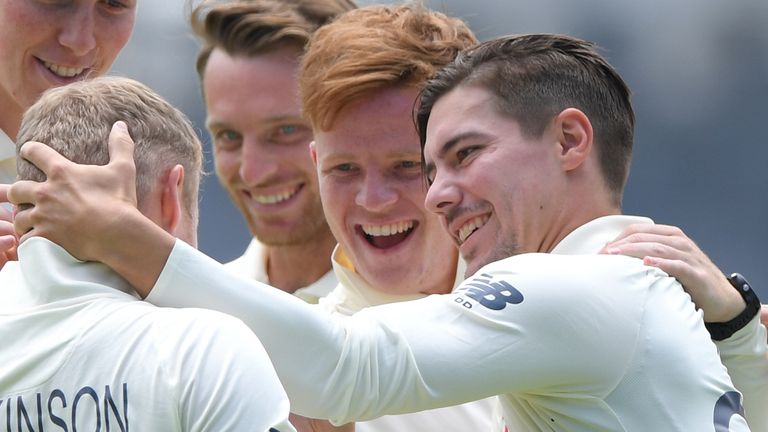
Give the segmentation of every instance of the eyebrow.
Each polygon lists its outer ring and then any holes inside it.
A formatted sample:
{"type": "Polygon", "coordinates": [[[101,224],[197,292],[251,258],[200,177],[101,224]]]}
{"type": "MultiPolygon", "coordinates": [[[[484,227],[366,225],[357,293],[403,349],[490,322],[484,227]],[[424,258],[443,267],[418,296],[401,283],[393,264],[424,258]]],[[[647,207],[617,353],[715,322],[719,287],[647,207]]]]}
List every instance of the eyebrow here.
{"type": "MultiPolygon", "coordinates": [[[[277,124],[282,123],[288,121],[299,123],[306,123],[303,118],[299,115],[283,114],[285,115],[280,115],[271,117],[266,119],[265,123],[269,125],[277,124]]],[[[217,121],[207,118],[206,121],[206,128],[210,130],[215,128],[218,129],[227,128],[231,128],[230,123],[223,121],[217,121]]]]}
{"type": "MultiPolygon", "coordinates": [[[[488,134],[472,131],[468,131],[466,132],[460,133],[447,140],[440,148],[437,155],[439,159],[441,159],[456,146],[464,140],[476,138],[486,138],[488,134]]],[[[435,168],[435,164],[426,160],[426,154],[425,157],[425,169],[424,171],[428,178],[431,175],[435,168]]]]}

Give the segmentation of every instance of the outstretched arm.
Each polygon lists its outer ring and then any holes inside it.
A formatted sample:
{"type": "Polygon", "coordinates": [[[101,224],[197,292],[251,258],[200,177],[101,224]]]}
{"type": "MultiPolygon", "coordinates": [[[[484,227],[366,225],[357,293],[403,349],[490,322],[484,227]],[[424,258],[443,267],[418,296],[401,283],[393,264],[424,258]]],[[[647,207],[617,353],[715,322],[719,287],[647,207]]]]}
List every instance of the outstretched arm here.
{"type": "Polygon", "coordinates": [[[141,295],[146,296],[157,279],[174,244],[175,238],[140,213],[136,206],[136,174],[133,156],[134,144],[123,122],[115,122],[109,137],[110,162],[103,166],[75,164],[62,156],[45,144],[34,142],[24,143],[19,156],[31,161],[47,175],[46,182],[20,181],[11,186],[8,197],[15,205],[29,207],[15,215],[14,224],[22,242],[32,236],[44,237],[62,246],[78,259],[100,261],[114,269],[129,281],[141,295]]]}

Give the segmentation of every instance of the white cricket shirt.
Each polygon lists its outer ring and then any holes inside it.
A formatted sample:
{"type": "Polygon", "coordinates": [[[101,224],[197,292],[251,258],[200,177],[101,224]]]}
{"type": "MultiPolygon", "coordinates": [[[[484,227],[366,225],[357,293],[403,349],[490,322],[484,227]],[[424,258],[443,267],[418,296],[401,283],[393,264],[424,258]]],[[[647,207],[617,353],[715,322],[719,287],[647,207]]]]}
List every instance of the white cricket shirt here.
{"type": "MultiPolygon", "coordinates": [[[[249,278],[263,283],[270,284],[267,269],[266,246],[254,237],[243,254],[239,257],[223,265],[227,270],[242,277],[249,278]]],[[[292,294],[308,303],[313,304],[318,303],[319,299],[325,296],[332,291],[337,284],[337,280],[332,270],[329,270],[326,274],[308,286],[297,289],[292,294]]]]}
{"type": "MultiPolygon", "coordinates": [[[[381,432],[404,431],[435,432],[453,431],[462,432],[503,432],[503,427],[498,424],[498,420],[494,417],[497,401],[495,397],[452,406],[405,414],[387,415],[372,420],[355,423],[355,432],[381,432]]],[[[320,307],[330,312],[343,316],[348,316],[358,312],[364,308],[372,306],[424,298],[425,294],[395,295],[382,292],[375,289],[357,273],[341,246],[337,244],[332,257],[334,271],[339,281],[338,286],[327,296],[319,300],[320,307]]],[[[460,259],[456,271],[456,285],[463,280],[464,264],[460,259]]]]}
{"type": "MultiPolygon", "coordinates": [[[[337,423],[434,408],[499,395],[510,431],[749,431],[741,412],[741,395],[736,391],[691,300],[674,279],[634,258],[594,254],[629,224],[651,220],[626,216],[608,216],[589,222],[566,237],[552,254],[523,254],[487,265],[448,295],[434,295],[424,299],[369,308],[347,319],[333,320],[296,299],[270,288],[254,289],[257,284],[223,276],[220,264],[178,241],[149,299],[158,304],[210,306],[242,318],[266,346],[297,413],[318,418],[330,418],[337,423]]],[[[749,388],[755,406],[768,406],[768,377],[764,374],[751,377],[759,383],[749,388]]],[[[765,332],[760,346],[739,346],[744,363],[765,365],[765,332]]],[[[764,431],[768,426],[755,420],[752,431],[764,431]]]]}
{"type": "Polygon", "coordinates": [[[32,238],[19,247],[19,262],[7,263],[0,273],[0,421],[1,430],[138,431],[144,432],[193,431],[295,431],[288,421],[288,400],[259,341],[243,323],[232,317],[208,310],[159,308],[138,300],[124,281],[101,264],[76,260],[55,244],[41,238],[32,238]]]}

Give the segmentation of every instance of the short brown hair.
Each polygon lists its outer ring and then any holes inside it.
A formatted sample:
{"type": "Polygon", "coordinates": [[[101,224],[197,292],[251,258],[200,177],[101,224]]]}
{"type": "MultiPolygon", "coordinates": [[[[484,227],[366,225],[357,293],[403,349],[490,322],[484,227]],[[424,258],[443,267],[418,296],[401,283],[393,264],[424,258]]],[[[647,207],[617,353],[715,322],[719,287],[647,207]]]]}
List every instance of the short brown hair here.
{"type": "MultiPolygon", "coordinates": [[[[202,173],[202,145],[185,115],[143,84],[127,78],[115,77],[101,77],[47,90],[24,114],[17,140],[17,151],[26,141],[37,141],[47,144],[68,159],[79,164],[104,165],[109,162],[108,137],[113,123],[119,120],[125,121],[135,145],[134,157],[136,165],[137,185],[137,196],[140,205],[159,178],[176,164],[181,164],[185,171],[183,190],[185,196],[183,204],[190,216],[196,217],[199,184],[202,173]]],[[[23,158],[17,158],[17,171],[20,179],[45,181],[45,174],[23,158]]]]}
{"type": "Polygon", "coordinates": [[[593,124],[595,141],[605,182],[614,196],[614,201],[619,205],[628,174],[633,142],[634,116],[629,88],[614,68],[598,53],[593,43],[564,35],[542,34],[527,34],[501,37],[481,44],[460,54],[455,61],[439,72],[425,87],[421,95],[417,119],[422,148],[426,140],[426,128],[433,105],[449,91],[461,85],[479,85],[496,95],[498,109],[518,121],[523,132],[531,137],[540,137],[549,121],[566,108],[573,107],[585,113],[593,124]]]}
{"type": "Polygon", "coordinates": [[[346,13],[333,22],[319,29],[312,37],[306,51],[299,77],[304,112],[315,130],[327,130],[331,128],[339,111],[350,103],[383,88],[399,85],[413,85],[418,88],[441,67],[451,61],[459,51],[477,43],[475,36],[463,21],[425,8],[419,5],[403,5],[398,7],[380,6],[369,6],[346,13]]]}
{"type": "Polygon", "coordinates": [[[352,0],[244,0],[224,2],[220,0],[203,0],[193,7],[190,17],[191,25],[194,31],[203,41],[203,45],[198,55],[196,66],[199,76],[203,78],[205,67],[212,51],[217,47],[232,56],[238,55],[251,56],[285,47],[294,47],[301,52],[315,30],[341,14],[356,7],[352,0]]]}

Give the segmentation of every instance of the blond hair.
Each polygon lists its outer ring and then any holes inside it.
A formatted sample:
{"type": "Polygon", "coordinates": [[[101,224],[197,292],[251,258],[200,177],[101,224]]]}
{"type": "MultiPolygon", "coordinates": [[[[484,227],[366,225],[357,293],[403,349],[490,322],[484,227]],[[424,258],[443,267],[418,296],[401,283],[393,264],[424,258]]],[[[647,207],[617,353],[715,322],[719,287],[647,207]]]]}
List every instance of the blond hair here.
{"type": "Polygon", "coordinates": [[[316,31],[307,47],[299,77],[304,113],[316,130],[329,130],[340,110],[350,103],[383,88],[399,85],[412,85],[419,88],[441,67],[454,59],[458,52],[476,44],[477,40],[464,21],[425,8],[419,5],[403,5],[398,7],[380,6],[364,7],[347,13],[316,31]]]}
{"type": "Polygon", "coordinates": [[[219,0],[202,0],[193,7],[190,16],[191,25],[195,33],[202,41],[203,45],[198,55],[196,66],[199,76],[203,78],[205,67],[212,51],[216,48],[221,49],[231,56],[252,56],[286,47],[294,47],[300,54],[314,31],[339,15],[356,7],[352,0],[244,0],[223,2],[219,0]]]}
{"type": "MultiPolygon", "coordinates": [[[[68,159],[79,164],[104,165],[109,162],[108,139],[112,124],[120,119],[125,122],[135,144],[134,154],[137,178],[137,196],[140,206],[157,181],[174,165],[181,164],[185,171],[183,190],[184,198],[183,204],[189,215],[196,218],[199,183],[202,172],[202,147],[197,135],[185,115],[143,84],[127,78],[113,77],[101,77],[50,89],[24,114],[17,140],[17,149],[26,141],[37,141],[47,144],[68,159]]],[[[22,179],[41,181],[45,180],[45,174],[24,159],[17,158],[18,177],[22,179]]]]}

